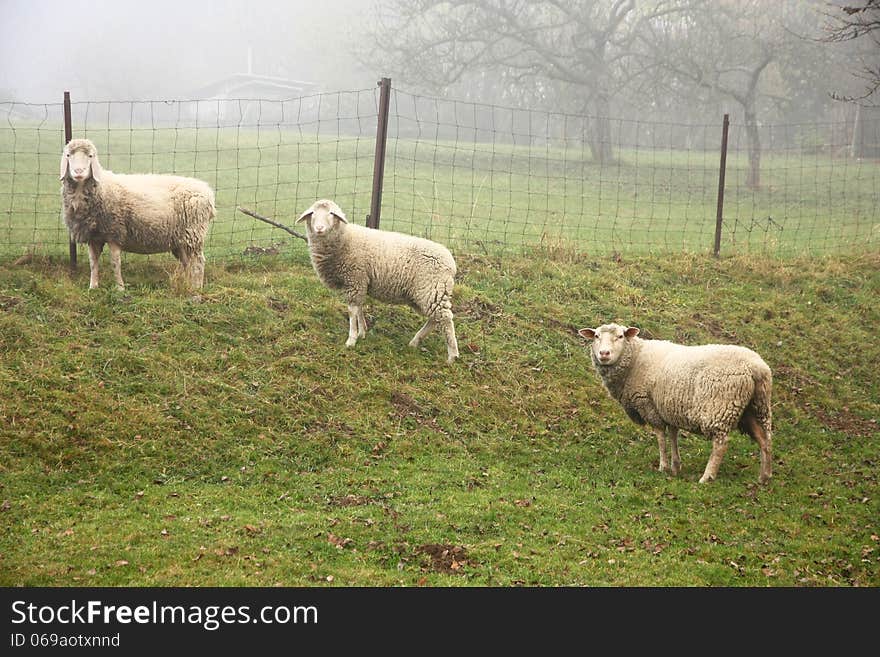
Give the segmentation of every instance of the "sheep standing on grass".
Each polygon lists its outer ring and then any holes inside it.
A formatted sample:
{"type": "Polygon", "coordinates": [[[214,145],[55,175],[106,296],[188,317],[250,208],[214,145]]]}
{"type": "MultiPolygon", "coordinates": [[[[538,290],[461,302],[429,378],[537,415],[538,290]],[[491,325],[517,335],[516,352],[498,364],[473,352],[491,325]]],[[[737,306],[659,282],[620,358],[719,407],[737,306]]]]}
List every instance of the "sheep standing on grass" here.
{"type": "Polygon", "coordinates": [[[214,192],[206,182],[192,178],[169,175],[116,174],[101,167],[94,143],[87,139],[74,139],[69,142],[62,153],[60,168],[63,218],[75,242],[88,244],[90,267],[90,289],[98,288],[98,262],[105,243],[109,245],[111,261],[118,289],[125,289],[121,271],[121,251],[145,254],[170,252],[178,259],[186,283],[193,288],[203,287],[205,262],[203,246],[209,225],[215,216],[214,192]]]}
{"type": "Polygon", "coordinates": [[[335,202],[326,199],[317,201],[298,218],[297,223],[305,221],[311,261],[318,278],[330,289],[344,290],[348,303],[349,331],[346,347],[354,346],[359,337],[365,337],[367,328],[363,307],[367,296],[389,303],[408,305],[428,319],[408,344],[416,348],[433,327],[439,327],[445,337],[447,348],[447,362],[452,363],[459,354],[454,325],[451,300],[456,270],[455,260],[447,248],[433,241],[404,234],[348,224],[345,215],[335,202]]]}
{"type": "Polygon", "coordinates": [[[660,455],[659,469],[677,475],[681,466],[676,432],[682,430],[703,435],[713,440],[712,452],[699,483],[714,480],[728,445],[728,435],[734,427],[751,436],[760,448],[760,483],[766,483],[772,475],[771,369],[757,353],[742,346],[713,344],[694,346],[686,346],[663,340],[644,340],[638,337],[639,329],[612,324],[578,330],[579,335],[591,341],[592,362],[610,396],[620,403],[630,418],[638,424],[648,424],[658,437],[660,455]],[[671,443],[671,468],[666,452],[667,432],[671,443]]]}

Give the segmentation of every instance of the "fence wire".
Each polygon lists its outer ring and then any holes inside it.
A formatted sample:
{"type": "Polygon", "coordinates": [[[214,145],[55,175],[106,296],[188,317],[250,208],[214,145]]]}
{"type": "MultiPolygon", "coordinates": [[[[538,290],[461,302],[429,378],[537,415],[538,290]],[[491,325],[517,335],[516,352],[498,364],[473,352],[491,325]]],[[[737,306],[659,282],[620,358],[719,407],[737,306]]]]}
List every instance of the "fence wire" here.
{"type": "MultiPolygon", "coordinates": [[[[425,236],[445,243],[454,250],[504,253],[539,250],[602,254],[618,252],[712,252],[715,229],[721,134],[721,117],[699,124],[592,117],[434,98],[392,89],[380,228],[425,236]]],[[[206,179],[216,190],[218,213],[205,246],[210,258],[276,249],[294,238],[236,210],[242,206],[288,225],[317,198],[334,198],[353,221],[364,223],[369,212],[378,114],[378,89],[314,94],[284,101],[268,99],[72,102],[73,136],[93,139],[105,168],[122,173],[172,173],[206,179]]],[[[755,134],[731,120],[721,253],[817,254],[876,250],[880,244],[878,201],[880,181],[880,122],[874,115],[843,122],[760,126],[755,134]],[[757,137],[762,148],[757,181],[749,147],[757,137]]],[[[0,253],[17,256],[26,251],[66,252],[69,237],[60,216],[58,165],[64,140],[62,104],[0,103],[0,253]]]]}

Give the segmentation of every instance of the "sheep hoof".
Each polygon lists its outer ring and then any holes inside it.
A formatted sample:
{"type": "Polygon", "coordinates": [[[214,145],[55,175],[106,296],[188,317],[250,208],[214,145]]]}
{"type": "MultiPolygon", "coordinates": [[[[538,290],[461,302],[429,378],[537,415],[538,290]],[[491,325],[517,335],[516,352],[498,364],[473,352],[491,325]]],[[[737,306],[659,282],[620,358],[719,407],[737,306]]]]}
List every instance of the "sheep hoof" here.
{"type": "Polygon", "coordinates": [[[759,478],[759,484],[763,485],[768,483],[773,475],[766,475],[762,474],[759,478]]]}
{"type": "Polygon", "coordinates": [[[705,474],[699,479],[699,483],[705,483],[714,481],[715,477],[706,475],[705,474]]]}
{"type": "Polygon", "coordinates": [[[356,338],[350,338],[345,342],[345,346],[351,348],[349,347],[353,347],[356,343],[356,338]]]}
{"type": "Polygon", "coordinates": [[[420,342],[414,338],[408,344],[409,347],[414,348],[418,348],[420,342]]]}

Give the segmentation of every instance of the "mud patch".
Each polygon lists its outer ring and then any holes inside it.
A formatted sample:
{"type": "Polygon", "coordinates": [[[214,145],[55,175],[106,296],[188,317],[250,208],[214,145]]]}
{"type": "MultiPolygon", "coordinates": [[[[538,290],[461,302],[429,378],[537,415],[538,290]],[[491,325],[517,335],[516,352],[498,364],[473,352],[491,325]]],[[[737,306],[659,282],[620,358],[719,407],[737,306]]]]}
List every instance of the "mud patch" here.
{"type": "Polygon", "coordinates": [[[282,314],[287,312],[289,308],[289,304],[286,302],[280,299],[272,297],[267,298],[267,304],[269,308],[277,312],[282,314]]]}
{"type": "Polygon", "coordinates": [[[348,494],[343,496],[337,496],[331,497],[328,501],[329,506],[343,507],[347,507],[364,506],[373,503],[373,499],[365,496],[352,494],[348,494]]]}
{"type": "Polygon", "coordinates": [[[0,295],[0,310],[6,311],[12,308],[20,303],[21,299],[17,297],[10,296],[0,295]]]}
{"type": "Polygon", "coordinates": [[[702,328],[714,337],[723,339],[728,342],[734,343],[738,340],[736,333],[726,328],[715,318],[705,316],[700,313],[694,313],[691,318],[696,325],[702,328]]]}
{"type": "Polygon", "coordinates": [[[503,310],[500,305],[494,304],[477,296],[458,305],[454,310],[457,317],[462,315],[472,320],[476,320],[480,321],[485,320],[490,324],[502,316],[503,310]]]}
{"type": "Polygon", "coordinates": [[[422,569],[445,573],[452,573],[461,572],[467,566],[473,565],[468,558],[466,549],[462,546],[458,546],[450,544],[424,544],[415,548],[415,553],[427,556],[428,560],[422,569]]]}
{"type": "Polygon", "coordinates": [[[873,419],[869,420],[855,415],[846,408],[835,412],[828,412],[823,409],[806,405],[807,410],[823,424],[826,428],[837,431],[856,437],[867,437],[880,432],[880,426],[877,421],[873,419]]]}
{"type": "Polygon", "coordinates": [[[391,395],[391,402],[398,414],[403,415],[420,415],[422,411],[418,404],[411,396],[404,392],[393,391],[391,395]]]}

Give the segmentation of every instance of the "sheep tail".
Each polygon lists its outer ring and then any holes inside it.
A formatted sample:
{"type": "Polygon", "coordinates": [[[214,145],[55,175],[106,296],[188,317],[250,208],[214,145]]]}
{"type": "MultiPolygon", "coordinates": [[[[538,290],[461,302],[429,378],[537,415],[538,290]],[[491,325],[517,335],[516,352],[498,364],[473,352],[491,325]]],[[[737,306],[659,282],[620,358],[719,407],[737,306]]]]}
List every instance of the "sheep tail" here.
{"type": "Polygon", "coordinates": [[[749,408],[752,412],[760,424],[768,430],[770,429],[772,417],[771,401],[772,389],[772,373],[768,366],[762,363],[760,367],[752,367],[753,378],[755,385],[754,392],[749,404],[749,408]]]}

